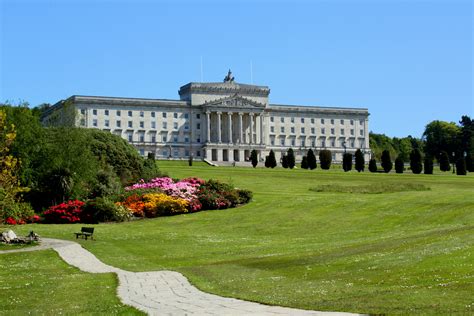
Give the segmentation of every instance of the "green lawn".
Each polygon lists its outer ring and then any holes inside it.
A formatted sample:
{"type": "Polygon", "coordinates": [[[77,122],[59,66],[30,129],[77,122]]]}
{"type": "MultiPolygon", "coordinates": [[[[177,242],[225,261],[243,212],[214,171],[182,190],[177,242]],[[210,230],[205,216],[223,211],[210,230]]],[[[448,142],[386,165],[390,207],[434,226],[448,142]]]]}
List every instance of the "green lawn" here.
{"type": "MultiPolygon", "coordinates": [[[[233,183],[236,187],[254,190],[254,201],[240,208],[205,212],[124,223],[95,225],[97,241],[79,241],[106,263],[128,270],[135,271],[170,269],[182,272],[203,291],[259,302],[308,309],[367,313],[412,314],[469,314],[474,312],[474,176],[454,176],[450,173],[436,175],[345,173],[340,170],[322,171],[267,169],[209,167],[201,164],[188,167],[186,162],[159,162],[159,167],[173,177],[199,176],[206,179],[214,178],[233,183]],[[353,190],[354,186],[373,188],[374,184],[386,188],[404,188],[392,193],[381,193],[377,190],[353,190]],[[320,187],[333,189],[313,190],[320,187]]],[[[27,225],[16,229],[22,234],[32,230],[45,237],[72,239],[74,231],[78,231],[81,225],[27,225]]]]}

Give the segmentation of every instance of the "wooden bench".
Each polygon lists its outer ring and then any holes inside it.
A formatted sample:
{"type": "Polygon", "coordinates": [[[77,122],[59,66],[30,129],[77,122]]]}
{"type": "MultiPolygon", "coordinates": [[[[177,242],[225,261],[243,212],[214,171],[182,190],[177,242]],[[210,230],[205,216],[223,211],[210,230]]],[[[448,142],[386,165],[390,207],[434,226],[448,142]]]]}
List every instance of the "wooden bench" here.
{"type": "Polygon", "coordinates": [[[93,236],[94,228],[92,227],[83,227],[82,226],[81,231],[82,232],[74,233],[76,235],[76,239],[78,239],[80,237],[85,238],[85,240],[87,240],[89,236],[93,241],[93,236]]]}

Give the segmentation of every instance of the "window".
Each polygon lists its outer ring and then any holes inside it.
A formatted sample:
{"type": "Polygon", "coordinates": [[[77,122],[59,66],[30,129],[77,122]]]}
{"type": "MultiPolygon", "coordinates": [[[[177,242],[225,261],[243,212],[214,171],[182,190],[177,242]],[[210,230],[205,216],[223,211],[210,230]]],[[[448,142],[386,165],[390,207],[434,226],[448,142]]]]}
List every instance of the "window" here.
{"type": "Polygon", "coordinates": [[[311,124],[314,124],[315,122],[314,118],[311,118],[311,124]]]}
{"type": "Polygon", "coordinates": [[[189,141],[189,137],[187,136],[185,136],[184,141],[186,143],[190,142],[189,141]]]}
{"type": "Polygon", "coordinates": [[[321,134],[323,134],[324,136],[325,132],[325,128],[321,128],[321,134]]]}
{"type": "Polygon", "coordinates": [[[332,140],[331,142],[331,146],[334,147],[335,147],[335,140],[332,140]]]}
{"type": "Polygon", "coordinates": [[[334,123],[334,119],[330,119],[332,120],[330,121],[333,126],[334,123]]]}
{"type": "Polygon", "coordinates": [[[189,150],[185,150],[185,156],[188,157],[189,155],[189,150]]]}
{"type": "Polygon", "coordinates": [[[154,121],[151,122],[151,127],[152,129],[156,129],[156,122],[154,121]]]}
{"type": "Polygon", "coordinates": [[[167,135],[166,134],[162,136],[162,140],[163,142],[167,142],[167,135]]]}
{"type": "Polygon", "coordinates": [[[301,118],[301,123],[304,123],[305,122],[304,118],[301,118]]]}
{"type": "Polygon", "coordinates": [[[144,142],[145,141],[144,137],[145,139],[144,133],[140,133],[139,136],[139,140],[140,142],[144,142]]]}
{"type": "Polygon", "coordinates": [[[284,117],[281,117],[280,119],[281,123],[284,123],[284,117]]]}
{"type": "Polygon", "coordinates": [[[80,122],[80,124],[81,126],[85,126],[85,119],[81,119],[80,122]]]}
{"type": "Polygon", "coordinates": [[[323,119],[321,119],[321,124],[325,124],[325,120],[323,119]]]}
{"type": "Polygon", "coordinates": [[[176,158],[177,157],[179,156],[179,152],[176,148],[173,152],[173,154],[176,158]]]}
{"type": "Polygon", "coordinates": [[[271,126],[270,128],[270,132],[273,133],[274,133],[274,126],[271,126]]]}
{"type": "Polygon", "coordinates": [[[166,118],[167,117],[167,113],[165,112],[163,112],[162,115],[163,118],[166,118]]]}
{"type": "Polygon", "coordinates": [[[93,119],[93,126],[96,127],[98,126],[98,122],[97,119],[93,119]]]}
{"type": "Polygon", "coordinates": [[[342,118],[340,121],[341,126],[342,125],[344,124],[344,120],[342,118]]]}
{"type": "Polygon", "coordinates": [[[200,119],[201,118],[200,114],[196,114],[196,119],[200,119]]]}
{"type": "Polygon", "coordinates": [[[95,109],[93,109],[92,113],[93,111],[93,115],[97,115],[97,110],[95,109]]]}
{"type": "Polygon", "coordinates": [[[178,117],[178,113],[175,112],[173,115],[173,116],[176,120],[178,117]]]}
{"type": "Polygon", "coordinates": [[[168,151],[166,150],[164,150],[162,151],[163,157],[167,157],[168,155],[168,151]]]}
{"type": "Polygon", "coordinates": [[[154,143],[156,142],[156,136],[154,133],[151,137],[151,142],[154,143]]]}
{"type": "Polygon", "coordinates": [[[140,121],[139,126],[141,127],[139,128],[144,128],[144,121],[140,121]]]}
{"type": "Polygon", "coordinates": [[[304,134],[305,133],[305,129],[303,126],[301,129],[301,134],[304,134]]]}
{"type": "Polygon", "coordinates": [[[364,124],[364,120],[360,120],[359,124],[360,122],[360,125],[363,125],[364,124]]]}
{"type": "Polygon", "coordinates": [[[361,129],[360,132],[360,136],[364,136],[364,130],[361,129]]]}
{"type": "Polygon", "coordinates": [[[351,135],[354,136],[354,129],[351,129],[350,132],[351,135]]]}
{"type": "Polygon", "coordinates": [[[151,117],[155,118],[155,113],[153,110],[151,113],[151,117]]]}
{"type": "Polygon", "coordinates": [[[132,111],[128,111],[128,116],[131,117],[132,117],[132,111]]]}
{"type": "Polygon", "coordinates": [[[104,127],[109,127],[109,123],[110,125],[109,120],[105,120],[104,125],[106,126],[104,127]]]}
{"type": "Polygon", "coordinates": [[[326,147],[326,142],[323,138],[323,140],[321,140],[321,147],[326,147]]]}
{"type": "Polygon", "coordinates": [[[335,129],[333,128],[331,128],[331,135],[334,135],[335,133],[335,129]]]}
{"type": "Polygon", "coordinates": [[[275,143],[274,139],[271,139],[271,145],[274,146],[275,144],[275,143]]]}
{"type": "Polygon", "coordinates": [[[163,129],[165,129],[166,131],[167,127],[167,122],[163,122],[163,129]]]}
{"type": "Polygon", "coordinates": [[[201,143],[201,139],[199,138],[197,138],[196,141],[197,143],[201,143]]]}
{"type": "Polygon", "coordinates": [[[301,146],[304,147],[305,147],[305,141],[303,138],[301,141],[301,146]]]}
{"type": "Polygon", "coordinates": [[[274,122],[274,118],[272,115],[270,118],[270,122],[274,123],[272,122],[274,122]]]}
{"type": "Polygon", "coordinates": [[[201,128],[201,124],[199,123],[197,123],[196,128],[198,130],[202,129],[201,128]]]}
{"type": "Polygon", "coordinates": [[[315,134],[315,129],[313,126],[311,129],[311,134],[315,134]]]}
{"type": "Polygon", "coordinates": [[[185,130],[189,130],[189,125],[187,124],[185,124],[184,127],[185,130]]]}
{"type": "Polygon", "coordinates": [[[290,121],[292,122],[290,123],[294,123],[295,119],[294,121],[294,117],[291,117],[290,121]]]}
{"type": "Polygon", "coordinates": [[[128,141],[131,142],[133,141],[133,133],[129,133],[127,134],[128,138],[128,141]]]}
{"type": "Polygon", "coordinates": [[[316,141],[313,139],[311,143],[312,148],[313,147],[316,147],[316,141]]]}
{"type": "Polygon", "coordinates": [[[133,127],[133,122],[132,121],[128,121],[128,127],[131,128],[133,127]]]}
{"type": "Polygon", "coordinates": [[[80,112],[83,116],[84,115],[86,114],[86,110],[85,109],[81,109],[80,112]]]}
{"type": "Polygon", "coordinates": [[[144,117],[144,112],[142,111],[140,111],[140,117],[144,117]]]}
{"type": "Polygon", "coordinates": [[[144,156],[145,154],[144,149],[139,149],[139,152],[141,156],[144,156]]]}
{"type": "Polygon", "coordinates": [[[345,135],[345,130],[343,129],[341,129],[340,132],[341,135],[345,135]]]}
{"type": "Polygon", "coordinates": [[[295,146],[295,139],[292,139],[291,142],[291,146],[295,146]]]}
{"type": "Polygon", "coordinates": [[[199,157],[201,156],[201,152],[200,151],[196,151],[196,156],[199,157]]]}
{"type": "Polygon", "coordinates": [[[188,119],[189,118],[189,114],[187,113],[185,113],[184,116],[185,119],[188,119]]]}
{"type": "Polygon", "coordinates": [[[284,133],[285,131],[285,127],[282,126],[280,130],[281,130],[281,133],[284,133]]]}
{"type": "Polygon", "coordinates": [[[355,144],[354,140],[351,140],[350,143],[350,147],[355,148],[355,144]]]}
{"type": "Polygon", "coordinates": [[[105,110],[104,113],[107,117],[109,114],[109,110],[105,110]]]}
{"type": "Polygon", "coordinates": [[[120,128],[121,126],[121,121],[116,121],[116,127],[120,128]]]}
{"type": "Polygon", "coordinates": [[[176,131],[178,128],[178,123],[176,122],[174,122],[173,127],[176,131]]]}
{"type": "Polygon", "coordinates": [[[285,140],[283,137],[280,141],[281,146],[284,146],[285,144],[285,140]]]}
{"type": "Polygon", "coordinates": [[[291,133],[295,133],[295,128],[293,127],[291,127],[291,133]]]}
{"type": "Polygon", "coordinates": [[[116,111],[116,116],[121,116],[121,111],[119,110],[116,111]]]}
{"type": "Polygon", "coordinates": [[[350,125],[354,125],[354,120],[350,120],[350,125]]]}
{"type": "Polygon", "coordinates": [[[173,137],[173,142],[177,143],[178,141],[178,137],[179,136],[175,135],[173,137]]]}

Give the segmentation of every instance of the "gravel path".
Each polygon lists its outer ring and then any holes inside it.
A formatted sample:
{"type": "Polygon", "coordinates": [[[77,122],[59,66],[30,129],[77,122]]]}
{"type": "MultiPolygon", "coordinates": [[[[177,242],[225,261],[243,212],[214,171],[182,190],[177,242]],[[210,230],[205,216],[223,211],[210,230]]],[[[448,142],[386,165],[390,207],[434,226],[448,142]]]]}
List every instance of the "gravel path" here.
{"type": "Polygon", "coordinates": [[[119,284],[117,292],[119,297],[123,303],[134,307],[151,315],[287,315],[356,315],[356,314],[332,312],[323,312],[294,309],[276,306],[271,306],[230,298],[222,297],[200,291],[195,287],[180,273],[171,271],[135,272],[130,272],[104,264],[88,251],[75,242],[48,238],[43,238],[41,245],[27,248],[2,251],[0,253],[22,252],[49,249],[53,249],[60,255],[63,260],[85,272],[94,273],[103,273],[112,272],[118,274],[119,284]]]}

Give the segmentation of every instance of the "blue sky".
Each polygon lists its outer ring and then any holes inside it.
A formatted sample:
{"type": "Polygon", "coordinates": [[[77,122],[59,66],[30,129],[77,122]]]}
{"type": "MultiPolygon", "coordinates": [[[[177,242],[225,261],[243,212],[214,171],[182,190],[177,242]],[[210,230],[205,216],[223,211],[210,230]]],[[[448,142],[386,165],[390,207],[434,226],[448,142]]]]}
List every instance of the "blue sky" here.
{"type": "Polygon", "coordinates": [[[270,102],[280,104],[311,105],[369,108],[370,128],[374,132],[401,137],[409,135],[420,137],[426,124],[435,119],[457,122],[463,114],[474,116],[473,93],[473,5],[471,0],[404,0],[260,1],[100,1],[82,0],[44,1],[0,0],[0,101],[18,102],[22,99],[34,106],[44,102],[54,103],[73,94],[177,99],[180,86],[192,81],[200,81],[202,56],[204,81],[221,81],[230,67],[237,82],[251,83],[250,63],[253,65],[253,83],[271,87],[270,102]]]}

